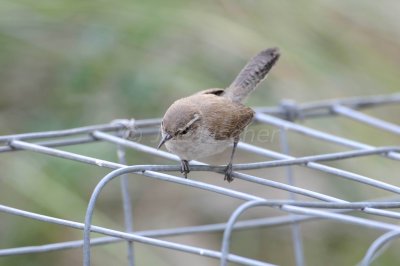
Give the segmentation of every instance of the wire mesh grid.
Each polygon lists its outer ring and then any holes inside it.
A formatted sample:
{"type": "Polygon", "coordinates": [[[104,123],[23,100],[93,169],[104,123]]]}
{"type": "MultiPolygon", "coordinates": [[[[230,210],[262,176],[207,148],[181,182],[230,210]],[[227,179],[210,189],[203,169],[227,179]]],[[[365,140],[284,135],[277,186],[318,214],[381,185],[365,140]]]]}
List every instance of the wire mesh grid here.
{"type": "MultiPolygon", "coordinates": [[[[177,156],[133,140],[135,136],[155,136],[159,134],[160,119],[134,120],[116,120],[111,123],[64,130],[20,134],[0,136],[0,153],[5,154],[18,151],[30,151],[112,170],[98,182],[91,195],[83,222],[79,222],[45,215],[0,204],[0,212],[10,215],[24,217],[46,223],[55,224],[83,231],[83,239],[79,240],[32,246],[23,246],[0,249],[0,256],[16,256],[24,254],[43,253],[58,250],[82,248],[83,253],[83,265],[91,265],[91,250],[93,246],[110,244],[123,241],[127,243],[127,265],[135,265],[135,242],[191,254],[213,258],[222,265],[232,262],[241,265],[276,265],[271,261],[263,261],[253,258],[234,254],[230,251],[231,237],[235,230],[256,229],[283,226],[290,227],[293,247],[293,255],[296,265],[306,265],[307,261],[303,243],[305,235],[301,231],[301,225],[317,219],[334,221],[344,226],[351,224],[376,231],[381,235],[367,245],[364,255],[358,258],[359,265],[370,265],[374,259],[385,255],[383,247],[395,245],[394,241],[400,234],[398,222],[400,214],[395,208],[400,208],[400,184],[397,179],[390,183],[371,177],[329,165],[334,161],[375,155],[386,160],[398,161],[400,157],[400,146],[376,146],[342,137],[296,123],[317,117],[326,117],[331,120],[333,116],[349,118],[354,123],[362,123],[396,135],[400,135],[400,126],[364,113],[362,109],[400,104],[400,94],[364,97],[299,104],[290,101],[284,101],[277,107],[256,108],[255,123],[262,127],[268,125],[279,129],[281,153],[242,141],[237,148],[248,153],[270,159],[257,162],[233,164],[235,182],[249,182],[261,189],[273,189],[289,192],[287,199],[272,198],[268,195],[240,191],[240,184],[233,189],[229,184],[215,185],[190,178],[186,179],[170,173],[180,171],[179,165],[127,165],[125,151],[129,149],[174,161],[180,161],[177,156]],[[132,200],[127,183],[130,176],[141,175],[159,182],[168,182],[180,185],[182,189],[189,188],[202,190],[242,201],[237,208],[232,211],[226,223],[221,223],[138,231],[133,228],[132,200]],[[359,201],[351,201],[338,197],[331,196],[316,189],[306,189],[295,185],[294,175],[297,168],[306,168],[326,174],[333,178],[341,178],[379,190],[385,198],[363,200],[359,201]],[[92,224],[92,217],[99,197],[104,187],[115,178],[120,178],[125,225],[125,230],[117,230],[92,224]],[[305,156],[290,156],[289,134],[300,134],[302,138],[316,139],[327,145],[332,144],[346,149],[342,151],[305,156]],[[59,149],[70,145],[79,145],[93,142],[107,142],[116,146],[119,162],[112,162],[59,149]],[[217,232],[222,233],[220,250],[204,248],[163,239],[167,237],[217,232]],[[258,169],[267,174],[270,168],[283,167],[288,182],[279,182],[263,177],[242,173],[242,171],[258,169]],[[256,207],[272,208],[287,214],[250,219],[240,219],[241,214],[256,207]],[[105,236],[92,238],[90,232],[98,233],[105,236]]],[[[225,166],[204,164],[196,161],[191,161],[191,171],[201,171],[206,175],[212,172],[221,174],[225,166]]]]}

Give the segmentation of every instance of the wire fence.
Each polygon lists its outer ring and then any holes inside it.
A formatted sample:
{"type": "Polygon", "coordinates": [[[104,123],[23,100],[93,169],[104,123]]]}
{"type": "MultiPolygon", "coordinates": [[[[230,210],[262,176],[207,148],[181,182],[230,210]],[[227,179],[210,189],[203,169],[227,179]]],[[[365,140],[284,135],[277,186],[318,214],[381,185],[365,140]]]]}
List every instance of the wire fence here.
{"type": "MultiPolygon", "coordinates": [[[[261,125],[273,126],[279,129],[282,153],[241,141],[237,147],[243,151],[270,159],[265,161],[232,165],[236,182],[249,182],[261,187],[266,187],[289,192],[287,200],[268,198],[230,188],[227,182],[223,187],[170,174],[180,170],[180,165],[127,165],[125,154],[126,149],[132,149],[140,152],[178,162],[179,158],[172,154],[132,140],[139,136],[150,136],[159,134],[160,119],[136,120],[117,120],[110,123],[71,129],[0,136],[0,153],[23,151],[29,151],[110,169],[111,171],[98,182],[91,195],[87,208],[84,223],[44,215],[0,204],[0,212],[11,215],[20,216],[46,223],[55,224],[83,231],[83,238],[80,240],[33,246],[24,246],[0,249],[0,256],[13,256],[69,249],[83,249],[83,265],[91,265],[91,250],[93,246],[110,244],[123,241],[127,243],[127,265],[135,265],[135,242],[216,259],[222,265],[232,262],[242,265],[275,265],[272,263],[230,253],[231,235],[236,230],[263,228],[274,226],[290,226],[295,260],[296,265],[306,265],[307,260],[304,250],[304,236],[300,230],[302,224],[318,219],[324,219],[371,229],[380,232],[381,236],[371,243],[364,256],[359,258],[359,265],[370,265],[375,258],[386,255],[381,247],[394,245],[393,240],[400,236],[399,213],[396,209],[400,208],[400,187],[377,179],[323,163],[375,155],[388,160],[398,161],[400,157],[400,146],[396,143],[391,146],[377,147],[308,127],[295,122],[320,117],[340,116],[399,136],[400,126],[396,124],[365,114],[361,110],[390,104],[400,105],[400,93],[391,95],[365,97],[301,104],[297,104],[291,101],[283,101],[280,106],[269,108],[256,108],[255,122],[261,125]],[[207,191],[243,201],[241,205],[232,212],[227,223],[199,225],[178,228],[137,231],[133,228],[132,200],[127,184],[128,174],[140,175],[162,182],[168,182],[207,191]],[[383,192],[386,197],[382,199],[352,202],[317,191],[296,186],[293,177],[295,169],[289,166],[298,166],[303,167],[372,187],[383,192]],[[92,224],[92,218],[99,197],[109,182],[118,177],[121,183],[121,191],[125,221],[125,232],[92,224]],[[289,155],[289,133],[294,132],[304,136],[347,148],[345,151],[298,157],[289,155]],[[62,150],[59,148],[71,145],[79,145],[93,142],[108,142],[116,145],[119,161],[113,162],[62,150]],[[160,239],[169,236],[179,236],[215,232],[223,232],[219,251],[160,239]],[[284,166],[288,182],[279,182],[241,172],[247,170],[275,168],[284,166]],[[274,208],[287,213],[287,215],[243,220],[238,221],[242,214],[255,207],[274,208]],[[91,232],[102,234],[103,237],[90,238],[91,232]],[[307,200],[297,200],[300,195],[307,200]]],[[[223,174],[224,166],[212,165],[191,161],[191,171],[213,172],[223,174]]]]}

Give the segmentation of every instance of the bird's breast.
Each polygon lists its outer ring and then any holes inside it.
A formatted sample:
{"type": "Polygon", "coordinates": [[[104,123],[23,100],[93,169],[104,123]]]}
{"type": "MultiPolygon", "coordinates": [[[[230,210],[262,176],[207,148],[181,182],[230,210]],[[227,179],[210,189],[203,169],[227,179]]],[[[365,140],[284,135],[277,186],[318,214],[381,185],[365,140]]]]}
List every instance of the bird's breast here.
{"type": "Polygon", "coordinates": [[[177,155],[182,159],[187,160],[191,160],[198,159],[206,157],[223,152],[229,145],[233,143],[232,139],[221,140],[217,140],[208,133],[204,132],[201,134],[196,135],[198,136],[193,136],[189,139],[172,139],[165,143],[166,148],[171,152],[177,155]]]}

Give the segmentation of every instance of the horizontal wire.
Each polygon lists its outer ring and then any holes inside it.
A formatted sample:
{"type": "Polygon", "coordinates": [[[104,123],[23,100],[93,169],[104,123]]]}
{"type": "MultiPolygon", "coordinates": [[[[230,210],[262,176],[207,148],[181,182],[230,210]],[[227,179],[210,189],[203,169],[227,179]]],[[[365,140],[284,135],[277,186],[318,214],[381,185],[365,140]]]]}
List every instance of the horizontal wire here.
{"type": "Polygon", "coordinates": [[[350,118],[354,120],[362,122],[367,124],[396,134],[400,134],[400,126],[371,116],[367,115],[344,106],[338,105],[332,107],[333,111],[337,114],[350,118]]]}
{"type": "MultiPolygon", "coordinates": [[[[85,156],[79,155],[72,153],[28,143],[19,140],[15,140],[9,143],[12,147],[22,148],[33,151],[82,162],[113,169],[121,168],[123,165],[85,156]]],[[[319,193],[307,190],[273,181],[235,172],[233,176],[249,181],[281,189],[322,200],[329,201],[336,201],[345,202],[345,201],[319,193]]],[[[180,171],[180,166],[161,166],[150,165],[148,166],[142,166],[144,170],[163,171],[180,171]]],[[[177,156],[170,154],[166,152],[158,151],[155,149],[141,144],[135,143],[136,146],[154,154],[160,154],[161,156],[165,156],[178,161],[177,156]]],[[[400,218],[400,214],[381,210],[376,210],[367,207],[364,211],[373,214],[395,218],[400,218]]],[[[183,179],[178,178],[173,180],[173,182],[179,182],[182,184],[187,184],[196,187],[200,184],[191,183],[195,181],[189,180],[182,181],[183,179]],[[190,183],[184,183],[187,181],[190,183]]],[[[159,173],[151,173],[147,171],[142,174],[153,177],[160,178],[159,173]]],[[[202,165],[193,166],[194,171],[200,168],[206,170],[210,166],[202,165]]],[[[130,142],[123,139],[111,136],[113,140],[118,139],[124,140],[117,142],[122,145],[130,142]]],[[[215,188],[211,188],[206,186],[199,185],[204,189],[216,192],[215,188]]],[[[169,179],[170,178],[165,176],[161,178],[169,179]]],[[[99,137],[98,133],[93,135],[99,137]]],[[[241,146],[242,142],[238,144],[241,146]]],[[[377,180],[375,183],[379,183],[381,185],[377,180]]]]}
{"type": "Polygon", "coordinates": [[[271,161],[242,164],[237,164],[233,165],[233,169],[238,170],[247,170],[263,168],[277,167],[293,165],[306,165],[311,162],[316,162],[331,161],[340,160],[370,155],[383,154],[394,151],[395,152],[400,151],[400,147],[376,147],[378,148],[367,150],[355,150],[339,152],[335,153],[321,154],[309,156],[299,157],[292,159],[283,159],[271,161]]]}
{"type": "MultiPolygon", "coordinates": [[[[106,124],[93,125],[89,126],[69,129],[61,130],[48,131],[17,134],[0,136],[0,142],[7,142],[18,139],[19,140],[47,138],[60,137],[83,134],[87,134],[97,130],[108,131],[114,131],[118,130],[125,129],[127,125],[126,124],[131,120],[122,120],[122,119],[117,122],[113,122],[106,124]]],[[[140,120],[134,121],[135,127],[152,126],[158,125],[161,123],[161,119],[157,118],[158,119],[152,119],[140,120]]]]}
{"type": "Polygon", "coordinates": [[[281,209],[288,212],[293,213],[304,215],[308,215],[319,216],[317,217],[333,220],[360,225],[371,228],[376,229],[391,231],[396,231],[400,232],[400,226],[394,224],[390,224],[376,221],[368,219],[351,216],[342,214],[312,209],[288,205],[282,205],[281,209]]]}
{"type": "MultiPolygon", "coordinates": [[[[243,180],[276,188],[281,189],[300,194],[306,196],[322,200],[331,201],[340,201],[340,200],[329,196],[296,187],[281,183],[252,176],[248,175],[240,174],[235,172],[233,175],[243,180]]],[[[152,155],[158,156],[176,161],[180,161],[179,157],[173,154],[163,151],[138,143],[130,141],[102,132],[95,131],[93,135],[103,140],[109,141],[116,144],[125,146],[140,151],[145,152],[152,155]]],[[[192,160],[192,162],[200,165],[191,165],[191,170],[195,171],[202,170],[214,170],[220,173],[227,167],[225,166],[213,166],[205,165],[200,162],[192,160]]]]}
{"type": "MultiPolygon", "coordinates": [[[[314,217],[306,217],[302,216],[296,217],[289,216],[269,218],[257,219],[239,222],[235,225],[234,229],[243,229],[269,225],[277,225],[288,224],[295,222],[316,218],[326,218],[327,214],[324,212],[322,216],[320,212],[314,217]]],[[[213,225],[173,229],[166,229],[134,232],[138,235],[145,236],[159,237],[198,232],[205,232],[220,231],[225,228],[225,224],[217,224],[213,225]]],[[[0,211],[11,214],[46,222],[65,226],[77,229],[83,229],[83,224],[67,220],[52,217],[22,210],[2,205],[0,205],[0,211]]],[[[82,246],[82,240],[78,241],[70,241],[63,244],[51,244],[38,247],[31,247],[8,249],[0,249],[0,256],[23,254],[35,252],[44,252],[51,250],[57,250],[82,246]]],[[[352,207],[357,208],[370,205],[379,206],[385,206],[386,202],[361,202],[359,203],[343,204],[343,207],[352,207]]],[[[94,239],[92,244],[97,245],[104,243],[114,242],[118,240],[112,238],[106,238],[98,240],[94,239]]],[[[284,201],[281,202],[271,202],[271,205],[283,206],[284,210],[287,210],[288,206],[284,201]]],[[[324,205],[331,207],[340,207],[341,204],[332,204],[327,203],[323,204],[318,204],[318,206],[324,205]]],[[[101,228],[100,227],[92,225],[90,229],[94,232],[103,233],[96,229],[101,228]]],[[[387,229],[388,224],[383,225],[380,223],[376,226],[380,229],[387,229]]],[[[392,207],[396,207],[400,203],[396,202],[392,207]]],[[[335,216],[335,219],[341,220],[342,217],[335,216]]],[[[367,226],[371,226],[365,223],[364,218],[362,223],[367,226]]],[[[294,204],[302,204],[298,202],[291,202],[294,204]]],[[[303,205],[305,206],[310,203],[305,202],[303,205]]],[[[347,221],[348,216],[343,219],[347,221]]],[[[297,208],[294,212],[298,212],[297,208]]],[[[356,223],[360,222],[356,219],[356,223]]]]}
{"type": "MultiPolygon", "coordinates": [[[[11,146],[36,152],[38,152],[53,156],[59,157],[85,163],[113,169],[124,167],[124,165],[114,163],[90,157],[46,147],[42,147],[38,145],[25,142],[23,141],[15,140],[9,143],[11,146]]],[[[317,198],[328,199],[327,196],[312,192],[302,189],[259,178],[259,182],[267,182],[268,185],[277,187],[305,195],[317,198]]],[[[160,177],[159,173],[153,173],[148,171],[180,171],[180,167],[173,165],[149,165],[145,166],[139,166],[141,167],[139,171],[147,171],[142,174],[158,178],[160,177]]],[[[137,143],[132,143],[127,147],[132,147],[134,146],[143,149],[151,150],[152,153],[158,153],[159,155],[167,157],[174,160],[179,160],[178,156],[165,152],[156,150],[156,149],[137,143]]],[[[197,187],[197,186],[202,187],[204,183],[196,183],[196,181],[188,179],[176,178],[173,182],[179,182],[182,184],[186,184],[190,186],[197,187]]],[[[205,165],[193,165],[193,171],[202,170],[204,171],[209,170],[209,166],[205,165]]],[[[123,139],[118,143],[122,145],[130,142],[123,139]]],[[[208,187],[212,191],[216,192],[215,188],[208,187]]],[[[221,172],[226,166],[220,166],[221,172]]],[[[162,178],[170,179],[167,175],[162,178]]],[[[254,199],[249,196],[247,200],[254,199]]],[[[113,139],[117,138],[112,136],[113,139]]]]}
{"type": "Polygon", "coordinates": [[[99,124],[101,125],[96,125],[84,127],[61,130],[50,131],[40,132],[24,133],[20,134],[8,135],[0,136],[0,142],[8,142],[17,139],[21,140],[26,139],[38,139],[43,138],[62,137],[80,134],[86,134],[92,132],[96,130],[102,130],[106,131],[111,130],[116,130],[123,129],[123,125],[117,124],[99,124]]]}
{"type": "MultiPolygon", "coordinates": [[[[233,164],[233,170],[249,170],[282,166],[293,165],[301,165],[321,161],[330,161],[350,158],[385,153],[400,150],[400,147],[379,147],[371,150],[358,150],[348,151],[295,158],[290,156],[283,156],[288,159],[279,159],[277,160],[253,163],[233,164]]],[[[114,169],[122,167],[123,165],[95,158],[55,149],[49,147],[45,147],[41,145],[17,140],[13,140],[9,145],[13,148],[28,150],[64,158],[114,169]]],[[[177,161],[180,161],[179,157],[173,154],[152,148],[145,145],[130,141],[101,132],[96,131],[93,134],[96,138],[111,141],[139,151],[148,153],[177,161]]],[[[191,164],[191,170],[196,171],[208,171],[221,172],[225,169],[225,165],[206,165],[196,161],[193,161],[197,164],[191,164]]],[[[158,164],[157,169],[161,169],[160,171],[179,171],[180,167],[165,166],[165,170],[160,168],[164,167],[158,164]]],[[[241,148],[254,152],[249,144],[241,143],[241,148]]],[[[152,170],[151,168],[146,170],[152,170]]]]}
{"type": "MultiPolygon", "coordinates": [[[[367,150],[355,150],[333,153],[313,155],[295,158],[290,156],[285,156],[288,158],[270,161],[241,164],[234,164],[232,169],[239,170],[247,170],[294,165],[298,165],[307,164],[311,162],[329,161],[345,159],[363,156],[388,153],[394,151],[396,152],[400,150],[400,147],[392,146],[394,147],[379,147],[367,150]]],[[[159,150],[155,150],[150,147],[101,132],[95,131],[93,134],[95,140],[105,140],[120,144],[143,152],[149,153],[178,161],[179,157],[170,153],[159,150]]],[[[10,143],[9,149],[29,150],[48,154],[52,154],[51,149],[45,149],[48,147],[62,145],[69,145],[68,140],[60,143],[59,142],[51,143],[53,142],[34,143],[22,142],[15,140],[10,143]]],[[[221,172],[225,166],[220,166],[210,165],[202,167],[198,167],[197,165],[191,165],[195,171],[196,170],[221,172]]],[[[73,143],[80,142],[89,141],[90,138],[82,138],[84,139],[73,140],[73,143]]],[[[59,152],[57,156],[62,158],[61,154],[71,154],[70,156],[74,157],[73,153],[64,152],[66,153],[59,152]]],[[[118,167],[118,165],[111,165],[107,167],[114,169],[118,167]]],[[[250,150],[249,145],[246,150],[250,150]]],[[[195,161],[196,164],[201,163],[195,161]]],[[[85,162],[83,158],[81,161],[85,162]]],[[[99,163],[93,163],[97,165],[99,163]]]]}
{"type": "MultiPolygon", "coordinates": [[[[188,234],[218,232],[223,231],[226,225],[225,223],[220,223],[218,224],[213,224],[197,226],[183,227],[168,229],[164,229],[140,231],[136,231],[135,234],[151,237],[161,237],[183,235],[188,234]]],[[[241,230],[264,226],[279,226],[288,225],[294,222],[307,221],[305,220],[315,219],[314,217],[298,216],[287,216],[262,218],[240,221],[234,226],[234,230],[241,230]]],[[[83,244],[83,240],[77,240],[39,246],[27,247],[22,247],[6,249],[0,249],[0,256],[15,255],[66,249],[71,248],[80,248],[83,244]]],[[[65,226],[69,227],[76,228],[76,222],[56,218],[26,211],[2,205],[0,205],[0,210],[7,213],[41,221],[65,226]]],[[[123,239],[112,237],[103,237],[90,240],[92,245],[98,245],[122,241],[123,239]]]]}
{"type": "MultiPolygon", "coordinates": [[[[341,159],[359,156],[377,154],[393,151],[397,151],[399,147],[383,147],[368,150],[354,151],[313,156],[309,156],[301,158],[295,158],[288,156],[284,156],[282,161],[242,164],[237,164],[233,166],[235,170],[244,170],[255,169],[274,166],[274,164],[281,165],[290,165],[295,163],[302,164],[320,160],[323,161],[341,159]]],[[[179,157],[170,153],[158,150],[154,148],[145,145],[130,141],[99,131],[95,131],[92,135],[97,138],[108,141],[150,154],[159,156],[176,161],[180,161],[179,157]]],[[[400,193],[400,188],[378,181],[358,175],[352,173],[350,174],[344,171],[337,170],[334,168],[326,166],[319,169],[326,172],[329,169],[331,173],[340,174],[345,177],[370,185],[391,191],[396,193],[400,193]]],[[[191,165],[191,169],[194,171],[199,170],[205,170],[219,172],[225,169],[225,166],[204,166],[191,165]]],[[[247,147],[247,150],[254,153],[255,149],[262,149],[251,145],[240,142],[238,147],[247,147]]],[[[319,165],[314,164],[311,167],[317,168],[319,165]]],[[[194,163],[198,164],[201,162],[193,161],[194,163]]]]}
{"type": "MultiPolygon", "coordinates": [[[[395,104],[400,103],[400,93],[394,93],[396,94],[384,95],[379,95],[359,97],[340,99],[326,100],[299,104],[293,103],[294,110],[290,110],[296,112],[295,117],[302,119],[312,118],[326,116],[331,116],[336,114],[332,111],[332,107],[338,105],[345,106],[354,109],[361,109],[368,108],[390,104],[395,104]]],[[[276,107],[257,107],[253,109],[260,112],[280,117],[281,118],[286,118],[288,115],[288,111],[283,105],[276,107]]]]}
{"type": "MultiPolygon", "coordinates": [[[[270,217],[238,221],[234,226],[234,230],[242,230],[260,227],[266,227],[283,226],[315,219],[321,219],[317,217],[298,215],[293,216],[289,215],[284,216],[270,217]]],[[[192,234],[205,233],[220,232],[224,230],[226,226],[226,223],[220,223],[216,224],[211,224],[195,226],[184,227],[165,229],[148,230],[142,231],[136,231],[135,234],[151,237],[162,237],[183,235],[192,234]]],[[[76,240],[36,246],[22,247],[4,249],[0,249],[0,256],[6,256],[53,251],[60,250],[77,248],[81,248],[83,244],[83,240],[76,240]]],[[[9,214],[18,215],[24,217],[71,227],[68,225],[58,223],[57,218],[33,213],[2,205],[0,205],[0,211],[4,211],[2,208],[3,206],[8,209],[15,211],[9,214]],[[42,217],[47,217],[47,220],[42,219],[42,217]]],[[[99,237],[91,240],[91,244],[93,246],[124,241],[123,239],[112,237],[99,237]]],[[[398,199],[385,198],[380,201],[375,202],[384,204],[398,199]]],[[[342,213],[351,211],[354,209],[349,208],[338,210],[342,213]]],[[[354,202],[352,205],[356,207],[354,202]]]]}
{"type": "MultiPolygon", "coordinates": [[[[352,148],[365,149],[372,149],[376,148],[371,145],[366,144],[337,136],[324,132],[314,129],[297,124],[271,116],[265,114],[259,113],[255,113],[255,119],[260,122],[267,124],[269,124],[286,129],[287,130],[291,130],[304,135],[318,139],[341,145],[352,148]]],[[[391,152],[385,155],[386,157],[397,160],[400,160],[400,154],[391,152]]]]}
{"type": "MultiPolygon", "coordinates": [[[[354,109],[358,109],[386,104],[400,103],[400,93],[388,95],[379,95],[363,97],[356,97],[348,99],[339,99],[307,103],[295,105],[298,111],[303,112],[317,110],[324,110],[324,114],[333,115],[332,107],[338,105],[347,106],[354,109]]],[[[72,135],[89,133],[96,130],[105,131],[113,131],[125,128],[124,124],[118,123],[109,123],[71,129],[28,133],[8,135],[0,136],[0,142],[7,142],[16,139],[32,139],[56,137],[63,137],[72,135]]],[[[281,107],[256,107],[254,108],[257,112],[275,115],[285,116],[287,111],[281,107]]],[[[135,126],[139,127],[154,126],[159,126],[161,122],[161,118],[151,119],[135,120],[135,126]]],[[[301,117],[306,119],[306,115],[302,114],[301,117]]]]}
{"type": "Polygon", "coordinates": [[[9,142],[10,146],[14,148],[22,149],[40,153],[71,160],[82,162],[87,164],[96,165],[100,167],[104,167],[114,169],[124,167],[124,165],[95,158],[74,153],[60,150],[35,144],[30,143],[23,141],[17,140],[13,140],[9,142]]]}
{"type": "MultiPolygon", "coordinates": [[[[105,141],[124,146],[125,147],[133,149],[144,153],[161,157],[175,161],[179,162],[181,160],[180,159],[177,155],[161,150],[136,142],[129,140],[100,131],[93,131],[92,136],[98,140],[102,140],[105,141]]],[[[191,159],[191,163],[198,164],[202,164],[202,163],[191,159]]]]}
{"type": "MultiPolygon", "coordinates": [[[[134,241],[149,245],[167,248],[207,257],[219,259],[221,257],[221,253],[217,251],[206,249],[196,247],[152,238],[146,237],[131,233],[127,233],[102,227],[92,225],[90,229],[94,232],[127,240],[134,241]]],[[[11,214],[30,218],[35,219],[39,219],[43,221],[49,222],[71,227],[77,229],[83,230],[85,224],[56,218],[20,210],[2,205],[0,205],[0,211],[11,214]]],[[[228,260],[233,262],[240,263],[247,265],[253,265],[268,266],[273,264],[266,263],[232,254],[228,254],[228,260]]]]}
{"type": "MultiPolygon", "coordinates": [[[[300,164],[298,165],[317,170],[335,175],[351,180],[355,181],[374,187],[382,189],[396,193],[400,193],[400,188],[396,186],[380,181],[358,174],[333,167],[320,164],[311,161],[306,164],[300,164]]],[[[257,154],[262,156],[266,156],[280,159],[293,160],[297,159],[297,158],[287,155],[255,146],[247,143],[239,142],[238,144],[238,148],[245,150],[253,154],[257,154]]],[[[344,153],[345,157],[349,154],[344,153]]],[[[380,154],[379,152],[376,154],[380,154]]]]}
{"type": "MultiPolygon", "coordinates": [[[[234,172],[234,176],[244,180],[280,189],[310,197],[326,201],[345,202],[345,201],[319,193],[307,190],[281,183],[248,175],[234,172]]],[[[97,138],[128,147],[154,155],[177,161],[181,160],[177,156],[170,153],[158,150],[152,147],[130,141],[102,132],[97,132],[97,131],[92,134],[97,138]]],[[[353,173],[327,166],[326,166],[311,162],[307,166],[311,168],[330,173],[355,180],[360,179],[365,180],[363,179],[371,180],[367,178],[353,173]]],[[[245,143],[239,142],[238,148],[245,148],[257,154],[286,159],[289,158],[294,159],[296,158],[271,151],[254,146],[245,143]]],[[[368,213],[398,219],[400,218],[400,214],[393,212],[379,210],[375,210],[371,208],[365,208],[364,211],[368,213]]],[[[196,170],[200,170],[196,167],[205,167],[203,166],[191,165],[191,169],[196,170]]],[[[200,162],[192,161],[196,164],[200,162]]],[[[395,190],[398,187],[394,187],[395,190]]]]}
{"type": "MultiPolygon", "coordinates": [[[[257,163],[237,164],[233,165],[234,170],[246,170],[263,168],[268,167],[272,167],[276,164],[281,165],[290,165],[294,163],[303,164],[307,163],[307,167],[314,161],[336,160],[342,158],[348,158],[366,155],[379,154],[398,150],[398,147],[383,147],[368,150],[354,151],[321,155],[302,157],[304,158],[296,158],[275,152],[271,152],[271,154],[284,160],[280,161],[270,161],[257,163]]],[[[108,141],[150,154],[177,161],[180,161],[179,157],[170,153],[158,150],[154,148],[138,143],[126,140],[103,132],[95,131],[93,134],[96,138],[108,141]]],[[[332,173],[360,182],[373,186],[388,190],[396,193],[400,193],[400,188],[392,185],[365,177],[331,167],[326,166],[319,170],[326,172],[330,171],[332,173]]],[[[205,166],[201,163],[193,160],[194,165],[191,164],[191,170],[195,171],[204,170],[219,172],[225,169],[225,166],[205,166]],[[204,166],[198,166],[195,164],[201,164],[204,166]]],[[[244,149],[253,153],[265,155],[266,150],[262,148],[241,142],[239,142],[238,147],[244,149]]],[[[318,164],[313,164],[310,166],[318,167],[318,164]]]]}
{"type": "MultiPolygon", "coordinates": [[[[180,167],[176,165],[136,165],[136,172],[147,176],[176,183],[198,188],[244,200],[248,200],[263,199],[252,195],[232,190],[193,180],[173,176],[160,173],[153,171],[179,171],[180,167]]],[[[52,156],[54,156],[103,167],[114,169],[120,169],[126,167],[125,165],[115,163],[103,160],[68,152],[33,144],[18,140],[14,140],[10,142],[10,146],[46,154],[52,156]]],[[[207,168],[208,166],[201,166],[197,166],[207,168]]]]}
{"type": "MultiPolygon", "coordinates": [[[[273,181],[235,172],[234,176],[244,180],[276,188],[326,201],[345,202],[345,201],[319,193],[307,190],[273,181]]],[[[97,138],[128,147],[154,155],[177,161],[181,160],[177,156],[142,144],[130,141],[102,132],[97,131],[92,134],[97,138]]],[[[396,192],[399,188],[388,184],[372,180],[366,177],[342,170],[327,166],[321,165],[310,161],[307,166],[314,169],[334,174],[357,181],[358,180],[380,186],[383,184],[384,187],[392,191],[393,190],[396,192]]],[[[239,142],[238,148],[244,148],[258,154],[287,159],[296,159],[293,157],[270,151],[245,143],[239,142]]],[[[398,219],[400,219],[400,214],[398,213],[380,210],[375,210],[371,208],[365,208],[364,211],[368,213],[398,219]]],[[[211,169],[203,166],[191,165],[192,170],[211,169]]],[[[224,168],[226,166],[215,166],[213,170],[224,168]]],[[[396,149],[396,147],[389,147],[386,149],[396,149]]],[[[344,156],[349,156],[346,152],[344,156]]],[[[200,162],[194,161],[195,164],[200,162]]],[[[364,151],[360,151],[360,153],[364,153],[364,151]]],[[[370,153],[365,151],[367,155],[370,153]]]]}
{"type": "MultiPolygon", "coordinates": [[[[56,139],[44,141],[36,142],[32,143],[34,144],[49,147],[56,147],[74,145],[91,143],[99,140],[95,138],[90,134],[88,136],[76,137],[71,137],[67,139],[56,139]]],[[[159,128],[157,127],[158,128],[153,128],[135,129],[135,130],[130,136],[130,138],[141,137],[143,136],[159,134],[159,128]]],[[[15,151],[22,150],[17,148],[13,148],[8,145],[4,146],[0,146],[0,153],[5,152],[15,151]]]]}
{"type": "MultiPolygon", "coordinates": [[[[354,173],[329,166],[323,165],[315,162],[311,162],[304,166],[308,168],[339,176],[348,179],[355,181],[361,180],[365,180],[369,181],[372,179],[354,173]]],[[[258,155],[270,157],[278,159],[295,159],[295,157],[262,148],[256,146],[241,142],[238,143],[238,148],[251,152],[258,155]]],[[[376,215],[389,217],[391,218],[400,219],[400,214],[398,213],[368,208],[365,208],[363,211],[367,213],[376,215]]],[[[325,200],[332,201],[347,202],[336,198],[330,197],[325,200]]],[[[319,194],[319,197],[324,197],[324,194],[319,194]]],[[[247,175],[239,178],[248,178],[247,175]]],[[[395,191],[398,187],[394,187],[395,191]]],[[[253,180],[255,179],[251,177],[253,180]]],[[[389,184],[383,183],[387,185],[389,184]]]]}
{"type": "MultiPolygon", "coordinates": [[[[133,232],[136,234],[151,237],[160,237],[184,235],[190,234],[205,233],[220,232],[224,230],[226,223],[221,223],[219,224],[213,224],[197,226],[166,229],[139,231],[133,232]]],[[[83,246],[83,240],[77,240],[73,241],[69,241],[43,245],[38,246],[18,247],[16,248],[0,249],[0,256],[6,256],[26,254],[33,253],[37,253],[67,249],[80,248],[83,246]]],[[[234,229],[237,230],[249,229],[258,227],[277,226],[287,225],[296,222],[306,221],[308,220],[315,219],[314,217],[296,216],[295,217],[286,215],[286,216],[256,219],[241,221],[234,225],[234,229]]],[[[94,239],[92,238],[90,242],[92,246],[112,243],[124,241],[123,239],[112,237],[99,237],[94,239]]],[[[37,218],[31,216],[27,218],[35,219],[37,218]]],[[[38,217],[37,220],[42,221],[38,217]]],[[[1,212],[1,205],[0,210],[1,212]]]]}
{"type": "Polygon", "coordinates": [[[395,94],[383,95],[377,95],[357,97],[338,99],[329,100],[306,103],[300,105],[301,109],[306,110],[310,110],[326,106],[327,107],[340,104],[340,105],[347,106],[354,109],[360,109],[370,107],[380,106],[386,104],[395,104],[400,103],[400,93],[393,93],[395,94]]]}

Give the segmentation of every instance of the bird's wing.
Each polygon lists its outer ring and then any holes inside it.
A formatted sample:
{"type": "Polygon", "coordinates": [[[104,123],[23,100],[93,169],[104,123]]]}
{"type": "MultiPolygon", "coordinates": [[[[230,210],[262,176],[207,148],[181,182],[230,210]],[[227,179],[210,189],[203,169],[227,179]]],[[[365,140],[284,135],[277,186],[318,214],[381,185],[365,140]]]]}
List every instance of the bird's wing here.
{"type": "Polygon", "coordinates": [[[205,94],[201,110],[203,119],[204,119],[203,124],[207,124],[211,135],[215,136],[217,140],[229,139],[238,137],[252,120],[255,112],[250,108],[240,103],[234,102],[226,98],[213,95],[209,95],[205,94]]]}

